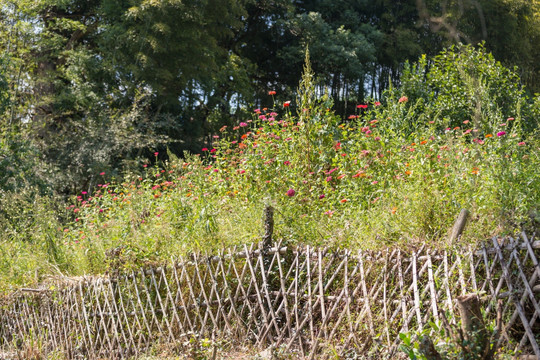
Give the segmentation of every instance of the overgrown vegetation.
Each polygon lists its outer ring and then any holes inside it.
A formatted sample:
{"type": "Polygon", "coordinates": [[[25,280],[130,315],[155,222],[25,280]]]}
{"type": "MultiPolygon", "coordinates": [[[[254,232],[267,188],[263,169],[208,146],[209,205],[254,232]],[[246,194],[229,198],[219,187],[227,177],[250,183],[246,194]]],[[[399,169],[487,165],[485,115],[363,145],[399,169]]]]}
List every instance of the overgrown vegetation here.
{"type": "MultiPolygon", "coordinates": [[[[482,49],[461,47],[445,51],[426,69],[424,58],[408,72],[401,87],[391,87],[382,100],[358,104],[355,112],[344,121],[332,111],[332,99],[326,94],[317,97],[312,69],[307,61],[296,100],[269,102],[268,107],[254,109],[252,118],[222,128],[212,136],[212,143],[198,154],[187,154],[181,159],[169,151],[166,162],[157,150],[152,161],[131,163],[132,170],[112,182],[107,171],[96,171],[92,176],[96,185],[80,192],[66,206],[31,187],[16,193],[8,192],[1,198],[0,222],[3,228],[0,263],[2,288],[40,281],[48,274],[79,274],[105,271],[108,267],[131,267],[196,250],[210,250],[226,246],[257,241],[262,236],[262,209],[270,203],[276,210],[275,238],[290,244],[303,243],[331,247],[372,248],[389,245],[409,247],[425,241],[434,246],[446,246],[445,236],[461,208],[468,208],[473,215],[461,241],[465,243],[482,240],[491,235],[537,226],[540,200],[538,115],[539,99],[530,99],[525,96],[514,73],[504,68],[482,49]],[[498,95],[492,91],[496,88],[508,90],[498,95]],[[445,86],[434,88],[443,78],[445,86]]],[[[268,89],[270,96],[276,96],[274,89],[268,89]]]]}

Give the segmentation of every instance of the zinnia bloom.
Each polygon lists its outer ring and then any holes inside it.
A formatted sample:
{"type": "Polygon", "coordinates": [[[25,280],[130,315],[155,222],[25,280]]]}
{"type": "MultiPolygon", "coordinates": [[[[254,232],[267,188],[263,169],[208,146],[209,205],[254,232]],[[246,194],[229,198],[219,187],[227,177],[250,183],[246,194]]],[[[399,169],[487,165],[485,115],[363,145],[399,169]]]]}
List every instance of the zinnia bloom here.
{"type": "Polygon", "coordinates": [[[292,188],[287,191],[287,196],[291,197],[295,195],[295,193],[296,193],[294,189],[293,190],[292,188]]]}
{"type": "Polygon", "coordinates": [[[496,134],[499,138],[500,137],[506,135],[506,132],[505,131],[501,131],[496,134]]]}
{"type": "Polygon", "coordinates": [[[276,95],[276,91],[269,91],[268,94],[272,96],[275,95],[276,95]]]}
{"type": "Polygon", "coordinates": [[[289,107],[290,105],[290,101],[286,101],[285,103],[284,101],[283,107],[289,107]]]}
{"type": "Polygon", "coordinates": [[[379,106],[382,104],[378,101],[374,103],[374,106],[379,106]]]}
{"type": "Polygon", "coordinates": [[[367,109],[368,105],[364,104],[359,104],[361,105],[357,105],[357,108],[363,109],[367,109]]]}
{"type": "Polygon", "coordinates": [[[408,97],[404,96],[403,96],[397,101],[400,103],[406,102],[408,101],[408,97]]]}

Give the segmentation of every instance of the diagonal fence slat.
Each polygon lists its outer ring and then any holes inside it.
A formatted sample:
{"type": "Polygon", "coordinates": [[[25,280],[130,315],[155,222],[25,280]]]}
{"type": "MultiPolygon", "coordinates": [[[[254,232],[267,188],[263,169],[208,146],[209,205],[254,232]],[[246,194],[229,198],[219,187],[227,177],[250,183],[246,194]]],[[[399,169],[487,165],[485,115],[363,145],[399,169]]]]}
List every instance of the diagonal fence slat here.
{"type": "Polygon", "coordinates": [[[3,298],[0,304],[0,350],[22,356],[38,343],[43,353],[55,352],[68,359],[125,359],[143,354],[154,346],[165,346],[179,353],[188,339],[226,339],[231,344],[249,344],[261,348],[271,346],[309,358],[370,356],[380,358],[392,358],[397,354],[401,332],[429,330],[430,322],[448,318],[456,327],[455,298],[467,293],[477,293],[483,298],[486,322],[495,322],[497,302],[502,300],[502,333],[498,338],[498,346],[514,350],[515,355],[534,355],[540,358],[540,241],[523,233],[517,238],[495,239],[480,249],[432,251],[424,247],[410,253],[397,249],[378,252],[361,251],[356,253],[346,250],[334,252],[310,247],[288,248],[278,243],[267,249],[255,244],[226,249],[214,256],[197,254],[160,265],[101,277],[77,279],[42,289],[23,289],[3,298]]]}

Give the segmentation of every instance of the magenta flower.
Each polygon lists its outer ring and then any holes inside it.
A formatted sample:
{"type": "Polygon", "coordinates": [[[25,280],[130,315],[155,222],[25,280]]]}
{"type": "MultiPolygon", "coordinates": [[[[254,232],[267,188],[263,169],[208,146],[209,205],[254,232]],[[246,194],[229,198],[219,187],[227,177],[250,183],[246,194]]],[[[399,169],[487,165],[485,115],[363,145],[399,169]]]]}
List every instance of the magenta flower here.
{"type": "Polygon", "coordinates": [[[295,193],[296,193],[294,189],[293,190],[292,188],[287,191],[287,196],[291,197],[295,195],[295,193]]]}
{"type": "Polygon", "coordinates": [[[105,175],[105,172],[101,172],[102,173],[98,174],[102,176],[105,175]]]}
{"type": "Polygon", "coordinates": [[[322,193],[319,197],[319,199],[324,199],[325,197],[324,193],[323,195],[322,193]]]}
{"type": "Polygon", "coordinates": [[[249,125],[248,124],[244,122],[242,122],[238,125],[241,127],[245,127],[249,125]]]}
{"type": "Polygon", "coordinates": [[[524,146],[525,144],[525,142],[520,142],[519,141],[518,146],[524,146]]]}
{"type": "Polygon", "coordinates": [[[154,152],[154,155],[157,156],[158,156],[159,152],[154,152]]]}
{"type": "Polygon", "coordinates": [[[506,135],[506,132],[505,131],[501,131],[496,134],[499,138],[500,137],[506,135]]]}

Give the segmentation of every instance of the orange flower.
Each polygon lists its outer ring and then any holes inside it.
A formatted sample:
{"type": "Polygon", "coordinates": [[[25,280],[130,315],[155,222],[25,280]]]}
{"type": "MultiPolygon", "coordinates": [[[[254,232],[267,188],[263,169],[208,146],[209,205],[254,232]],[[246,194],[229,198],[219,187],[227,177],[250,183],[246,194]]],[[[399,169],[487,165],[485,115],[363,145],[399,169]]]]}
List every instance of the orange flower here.
{"type": "Polygon", "coordinates": [[[395,214],[397,210],[397,207],[393,207],[391,211],[392,214],[395,214]]]}
{"type": "Polygon", "coordinates": [[[408,169],[405,173],[406,175],[410,175],[412,172],[409,170],[408,169]]]}
{"type": "Polygon", "coordinates": [[[244,143],[239,143],[239,148],[243,149],[248,147],[247,146],[245,143],[244,143]]]}
{"type": "Polygon", "coordinates": [[[344,199],[340,200],[341,203],[345,203],[349,201],[348,199],[344,199]]]}
{"type": "Polygon", "coordinates": [[[485,136],[486,138],[490,138],[494,136],[491,134],[486,134],[485,136]]]}
{"type": "Polygon", "coordinates": [[[428,141],[424,140],[419,143],[422,145],[423,145],[427,143],[427,142],[428,141]]]}

